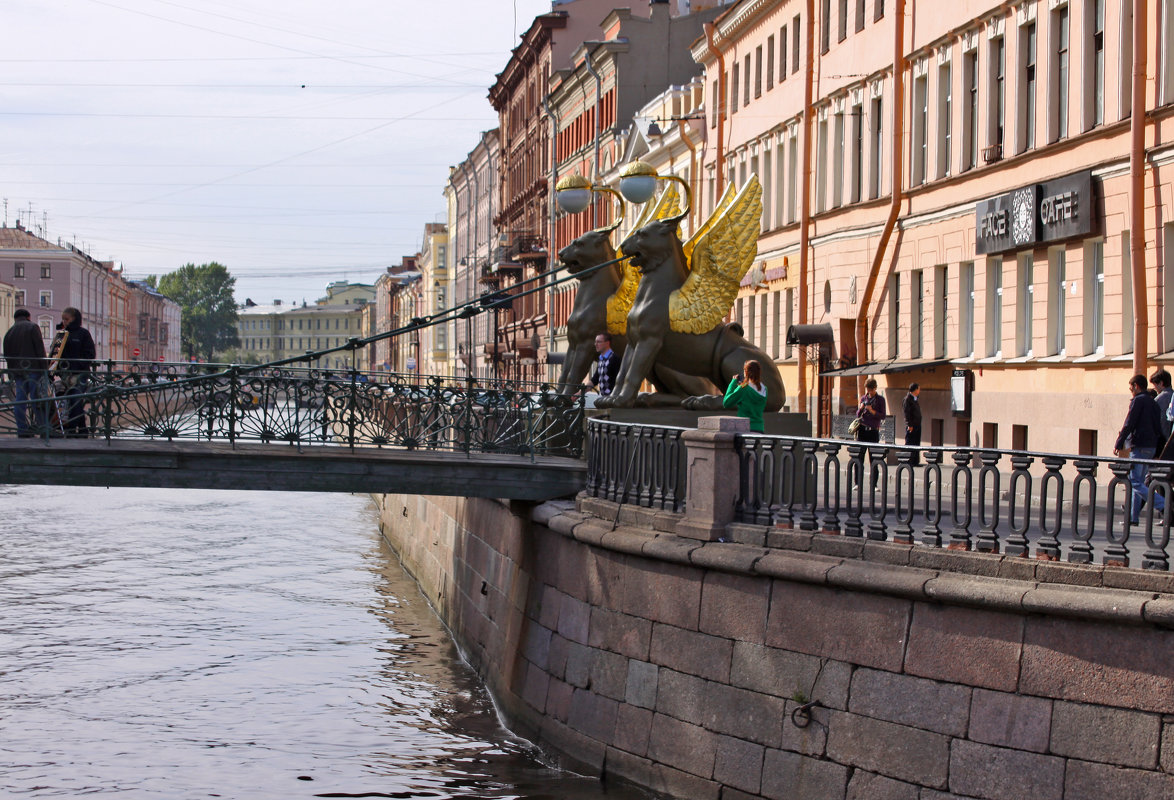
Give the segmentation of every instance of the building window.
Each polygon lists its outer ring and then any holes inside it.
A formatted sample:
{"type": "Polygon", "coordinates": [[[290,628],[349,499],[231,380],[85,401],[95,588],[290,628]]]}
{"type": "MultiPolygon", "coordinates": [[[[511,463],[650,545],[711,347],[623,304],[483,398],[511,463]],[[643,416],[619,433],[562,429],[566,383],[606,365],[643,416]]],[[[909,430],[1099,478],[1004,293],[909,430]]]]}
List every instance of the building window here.
{"type": "Polygon", "coordinates": [[[786,178],[784,166],[786,156],[785,143],[778,143],[775,152],[775,180],[774,192],[775,196],[774,211],[774,227],[781,227],[786,221],[784,206],[785,202],[786,178]]]}
{"type": "MultiPolygon", "coordinates": [[[[785,321],[786,329],[789,329],[794,323],[794,289],[787,289],[785,292],[785,321]]],[[[793,345],[789,343],[785,343],[784,357],[789,359],[793,357],[793,345]]]]}
{"type": "Polygon", "coordinates": [[[889,338],[888,357],[895,360],[898,356],[898,335],[900,315],[900,273],[894,273],[890,281],[889,294],[889,338]]]}
{"type": "Polygon", "coordinates": [[[941,178],[949,175],[951,171],[952,147],[952,63],[948,60],[938,67],[938,90],[937,113],[938,117],[937,134],[937,177],[941,178]]]}
{"type": "Polygon", "coordinates": [[[1085,130],[1104,124],[1105,36],[1105,7],[1104,0],[1086,0],[1085,10],[1087,23],[1085,27],[1087,32],[1086,49],[1086,78],[1085,82],[1086,102],[1085,130]]]}
{"type": "Polygon", "coordinates": [[[842,42],[847,38],[848,26],[848,0],[839,0],[838,7],[838,32],[837,41],[842,42]]]}
{"type": "Polygon", "coordinates": [[[768,92],[773,89],[774,85],[775,53],[775,37],[772,35],[767,38],[766,53],[766,89],[768,92]]]}
{"type": "Polygon", "coordinates": [[[773,211],[772,204],[775,192],[773,185],[774,175],[772,160],[772,151],[769,146],[764,148],[761,177],[762,181],[762,221],[761,230],[765,232],[773,227],[773,211]]]}
{"type": "Polygon", "coordinates": [[[831,16],[831,0],[822,0],[821,5],[821,40],[820,51],[822,55],[826,53],[830,50],[831,16]]]}
{"type": "Polygon", "coordinates": [[[1050,141],[1055,141],[1068,136],[1069,99],[1069,8],[1065,4],[1051,13],[1052,66],[1049,93],[1052,101],[1049,105],[1050,117],[1050,141]]]}
{"type": "Polygon", "coordinates": [[[747,54],[744,60],[743,90],[744,94],[743,103],[744,107],[750,104],[751,92],[751,56],[747,54]]]}
{"type": "Polygon", "coordinates": [[[754,97],[757,98],[761,96],[763,89],[763,49],[761,45],[756,48],[755,55],[755,74],[754,97]]]}
{"type": "Polygon", "coordinates": [[[865,0],[856,0],[855,27],[855,31],[859,32],[863,30],[865,25],[865,0]]]}
{"type": "Polygon", "coordinates": [[[1020,54],[1022,90],[1021,94],[1020,111],[1022,122],[1018,127],[1021,137],[1019,152],[1034,148],[1036,126],[1035,122],[1036,108],[1036,63],[1037,57],[1036,24],[1032,22],[1020,28],[1020,54]]]}
{"type": "Polygon", "coordinates": [[[827,189],[828,177],[827,173],[828,155],[828,122],[825,114],[821,114],[817,126],[815,176],[815,204],[817,213],[827,209],[827,189]]]}
{"type": "Polygon", "coordinates": [[[884,0],[874,0],[874,21],[878,21],[884,18],[884,0]]]}
{"type": "Polygon", "coordinates": [[[1017,352],[1018,356],[1027,357],[1033,355],[1034,286],[1034,258],[1032,253],[1026,253],[1019,256],[1018,261],[1018,307],[1017,312],[1018,320],[1017,331],[1018,335],[1017,352]]]}
{"type": "Polygon", "coordinates": [[[1004,144],[1005,104],[1006,95],[1005,76],[1005,40],[1003,35],[990,40],[991,61],[990,68],[991,95],[989,112],[990,122],[988,133],[988,143],[997,152],[997,158],[1001,158],[1004,144]]]}
{"type": "Polygon", "coordinates": [[[979,88],[978,53],[977,48],[963,55],[964,106],[963,111],[963,172],[977,166],[978,148],[978,134],[979,112],[978,102],[979,88]]]}
{"type": "Polygon", "coordinates": [[[785,24],[780,30],[779,53],[779,77],[780,83],[787,78],[788,71],[787,67],[788,61],[788,50],[790,43],[788,36],[788,29],[785,24]]]}
{"type": "Polygon", "coordinates": [[[849,198],[852,203],[858,202],[862,199],[863,177],[863,106],[858,104],[853,106],[850,113],[851,127],[851,162],[850,189],[849,198]]]}
{"type": "Polygon", "coordinates": [[[16,306],[25,306],[25,290],[16,290],[14,301],[16,306]]]}
{"type": "Polygon", "coordinates": [[[883,122],[883,97],[876,97],[871,101],[870,116],[871,131],[869,161],[869,199],[875,199],[881,195],[882,172],[883,122]]]}
{"type": "Polygon", "coordinates": [[[916,270],[911,273],[910,335],[911,358],[921,358],[923,354],[924,282],[924,270],[916,270]]]}
{"type": "Polygon", "coordinates": [[[40,268],[40,275],[41,279],[51,279],[51,265],[48,263],[41,263],[40,268]]]}
{"type": "Polygon", "coordinates": [[[1084,278],[1085,292],[1085,354],[1104,353],[1104,300],[1105,296],[1104,277],[1104,244],[1102,239],[1086,243],[1084,257],[1085,274],[1084,278]]]}
{"type": "Polygon", "coordinates": [[[947,357],[947,322],[949,315],[948,267],[944,264],[934,267],[934,297],[933,320],[934,358],[943,359],[947,357]]]}
{"type": "Polygon", "coordinates": [[[14,266],[14,278],[25,278],[25,264],[22,262],[16,262],[14,266]]]}
{"type": "Polygon", "coordinates": [[[788,224],[796,222],[797,195],[798,149],[798,136],[791,136],[789,142],[787,186],[788,190],[787,215],[788,224]]]}
{"type": "Polygon", "coordinates": [[[975,271],[973,262],[962,262],[960,269],[960,292],[962,300],[960,334],[960,356],[965,357],[972,357],[974,352],[975,302],[975,271]]]}
{"type": "Polygon", "coordinates": [[[845,121],[843,113],[837,113],[834,118],[833,133],[832,187],[832,207],[840,207],[843,203],[843,173],[845,149],[845,121]]]}
{"type": "Polygon", "coordinates": [[[1161,74],[1162,78],[1161,93],[1161,102],[1166,105],[1174,101],[1174,0],[1161,0],[1161,7],[1160,12],[1163,25],[1160,34],[1159,56],[1161,60],[1161,74]]]}
{"type": "Polygon", "coordinates": [[[800,15],[794,15],[792,23],[792,45],[791,74],[797,73],[799,69],[800,43],[800,15]]]}
{"type": "Polygon", "coordinates": [[[732,66],[731,78],[730,107],[730,114],[738,112],[738,99],[740,71],[740,64],[735,62],[732,66]]]}
{"type": "Polygon", "coordinates": [[[986,263],[987,281],[987,357],[1002,357],[1002,339],[1003,263],[1001,257],[988,258],[986,263]]]}
{"type": "Polygon", "coordinates": [[[39,306],[43,308],[49,308],[53,306],[52,295],[52,290],[42,290],[39,294],[39,306]]]}
{"type": "Polygon", "coordinates": [[[928,85],[927,78],[924,74],[913,81],[913,149],[911,185],[922,185],[926,179],[927,160],[928,106],[928,85]]]}
{"type": "Polygon", "coordinates": [[[51,340],[53,337],[51,320],[46,318],[40,318],[38,322],[41,332],[42,339],[51,340]]]}
{"type": "Polygon", "coordinates": [[[1049,250],[1048,335],[1049,355],[1064,355],[1066,351],[1066,296],[1068,289],[1068,283],[1066,277],[1066,250],[1062,247],[1056,247],[1049,250]]]}

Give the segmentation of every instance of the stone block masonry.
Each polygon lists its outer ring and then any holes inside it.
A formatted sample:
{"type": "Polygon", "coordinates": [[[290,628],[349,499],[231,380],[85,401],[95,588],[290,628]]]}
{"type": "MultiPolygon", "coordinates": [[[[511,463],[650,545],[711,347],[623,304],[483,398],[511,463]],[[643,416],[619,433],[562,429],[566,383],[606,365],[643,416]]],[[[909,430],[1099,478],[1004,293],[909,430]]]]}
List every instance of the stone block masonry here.
{"type": "Polygon", "coordinates": [[[671,515],[658,514],[654,525],[633,514],[613,532],[616,506],[591,497],[539,506],[495,501],[380,495],[382,533],[441,614],[516,732],[540,744],[570,768],[636,783],[666,797],[714,800],[1024,800],[1155,800],[1174,796],[1174,630],[1167,609],[1174,600],[1157,575],[1124,589],[1114,572],[1094,567],[1039,571],[1030,561],[940,550],[923,559],[918,549],[870,541],[867,547],[834,548],[812,535],[731,526],[725,542],[676,535],[671,515]]]}

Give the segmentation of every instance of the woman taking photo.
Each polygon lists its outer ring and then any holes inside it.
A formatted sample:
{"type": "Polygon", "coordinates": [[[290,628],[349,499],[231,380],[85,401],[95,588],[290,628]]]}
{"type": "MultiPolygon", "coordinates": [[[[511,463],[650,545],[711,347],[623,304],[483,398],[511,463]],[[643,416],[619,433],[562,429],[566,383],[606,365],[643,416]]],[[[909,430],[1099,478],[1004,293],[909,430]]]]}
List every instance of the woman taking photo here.
{"type": "Polygon", "coordinates": [[[875,443],[879,442],[880,429],[887,411],[885,398],[877,393],[877,381],[871,377],[865,384],[865,394],[861,396],[856,415],[860,420],[860,425],[857,431],[857,440],[875,443]]]}
{"type": "Polygon", "coordinates": [[[755,360],[745,362],[742,376],[733,378],[726,391],[723,400],[723,407],[736,409],[738,416],[750,419],[750,431],[764,432],[763,412],[766,404],[766,388],[761,381],[761,365],[755,360]]]}

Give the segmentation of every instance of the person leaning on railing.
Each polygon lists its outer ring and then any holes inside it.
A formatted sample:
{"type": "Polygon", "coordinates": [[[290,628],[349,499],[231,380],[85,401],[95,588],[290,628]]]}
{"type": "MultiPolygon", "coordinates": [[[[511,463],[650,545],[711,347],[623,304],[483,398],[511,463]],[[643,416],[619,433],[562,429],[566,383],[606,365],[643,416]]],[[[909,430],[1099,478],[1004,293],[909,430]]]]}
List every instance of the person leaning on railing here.
{"type": "Polygon", "coordinates": [[[89,437],[89,429],[86,421],[85,402],[80,396],[88,392],[93,362],[96,357],[96,349],[92,336],[82,325],[81,311],[76,308],[70,307],[63,310],[59,329],[64,329],[68,334],[63,345],[57,369],[57,375],[64,385],[67,402],[66,419],[62,422],[66,437],[89,437]]]}
{"type": "Polygon", "coordinates": [[[6,333],[3,340],[3,352],[17,403],[13,410],[18,437],[25,438],[34,437],[37,431],[45,431],[47,423],[47,408],[44,403],[32,402],[47,396],[45,349],[40,327],[31,322],[31,313],[26,309],[20,308],[15,311],[13,325],[6,333]],[[29,424],[29,410],[33,411],[33,426],[29,424]]]}

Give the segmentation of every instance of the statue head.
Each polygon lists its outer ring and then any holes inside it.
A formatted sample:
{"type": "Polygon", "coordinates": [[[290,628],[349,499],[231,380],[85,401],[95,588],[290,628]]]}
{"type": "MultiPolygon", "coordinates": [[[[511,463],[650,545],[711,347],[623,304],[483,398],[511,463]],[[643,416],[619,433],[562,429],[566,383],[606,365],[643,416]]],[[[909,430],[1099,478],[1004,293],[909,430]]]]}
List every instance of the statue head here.
{"type": "Polygon", "coordinates": [[[610,241],[610,235],[615,226],[593,230],[585,233],[574,240],[559,252],[559,259],[571,275],[577,274],[583,270],[598,264],[615,259],[616,255],[610,241]]]}
{"type": "Polygon", "coordinates": [[[681,217],[672,217],[654,221],[636,230],[619,247],[625,255],[630,257],[631,263],[645,273],[655,269],[667,259],[678,254],[683,260],[683,253],[678,232],[678,228],[681,217]]]}

